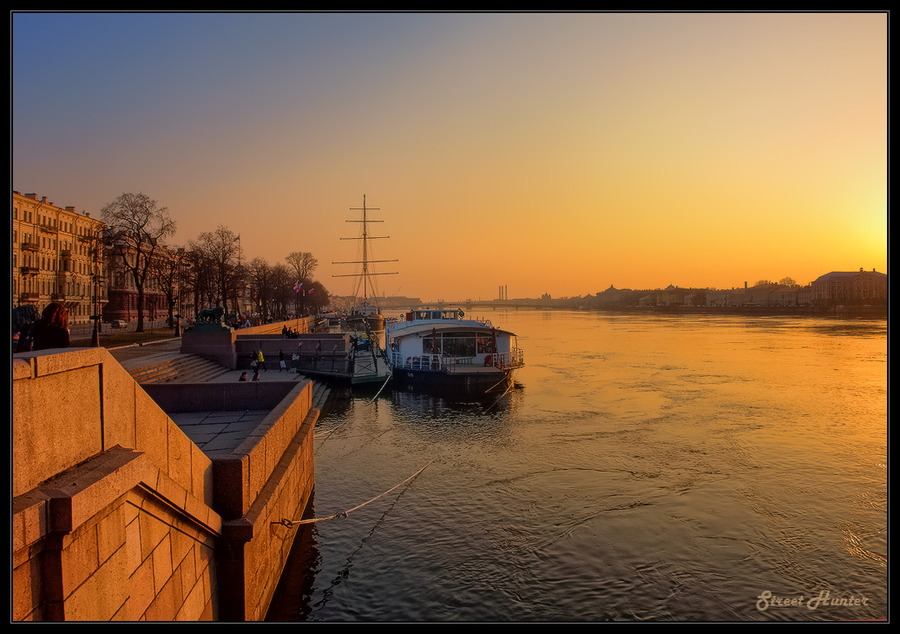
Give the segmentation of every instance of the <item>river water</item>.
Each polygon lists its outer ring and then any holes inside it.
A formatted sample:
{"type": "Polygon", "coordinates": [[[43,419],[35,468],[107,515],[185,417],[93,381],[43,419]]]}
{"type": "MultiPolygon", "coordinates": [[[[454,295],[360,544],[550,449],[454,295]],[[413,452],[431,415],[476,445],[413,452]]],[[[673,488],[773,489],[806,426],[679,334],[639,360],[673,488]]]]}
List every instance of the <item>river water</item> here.
{"type": "Polygon", "coordinates": [[[887,324],[886,320],[686,315],[623,315],[572,311],[486,311],[482,316],[517,333],[527,364],[515,377],[521,389],[477,403],[450,403],[433,396],[406,393],[358,394],[340,401],[317,423],[316,486],[307,517],[323,518],[375,499],[344,518],[300,526],[289,562],[267,618],[278,621],[827,621],[887,619],[887,324]],[[416,478],[377,498],[426,467],[416,478]]]}

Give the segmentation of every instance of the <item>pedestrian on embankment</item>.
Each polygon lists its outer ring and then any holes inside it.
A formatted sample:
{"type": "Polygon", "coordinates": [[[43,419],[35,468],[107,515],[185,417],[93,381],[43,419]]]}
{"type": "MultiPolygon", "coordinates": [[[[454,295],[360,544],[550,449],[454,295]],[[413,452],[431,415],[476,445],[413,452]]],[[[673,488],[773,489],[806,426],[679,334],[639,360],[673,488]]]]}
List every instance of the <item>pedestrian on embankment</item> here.
{"type": "Polygon", "coordinates": [[[68,347],[70,343],[70,337],[68,325],[68,312],[63,304],[56,302],[51,302],[44,310],[41,318],[35,322],[33,334],[34,340],[33,350],[68,347]]]}

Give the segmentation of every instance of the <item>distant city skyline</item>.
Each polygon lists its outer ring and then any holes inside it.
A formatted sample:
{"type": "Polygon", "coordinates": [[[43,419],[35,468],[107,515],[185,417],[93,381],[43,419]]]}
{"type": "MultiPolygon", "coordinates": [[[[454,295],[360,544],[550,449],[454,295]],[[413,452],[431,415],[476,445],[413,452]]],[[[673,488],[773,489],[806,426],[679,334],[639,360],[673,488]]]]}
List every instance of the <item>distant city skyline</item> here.
{"type": "Polygon", "coordinates": [[[179,228],[171,243],[181,245],[222,224],[241,236],[245,257],[280,262],[291,251],[311,251],[320,262],[316,277],[336,296],[352,290],[331,262],[347,260],[350,211],[366,196],[390,239],[376,244],[376,257],[398,259],[395,275],[378,283],[380,293],[423,297],[491,297],[505,284],[509,297],[578,296],[615,286],[636,289],[675,285],[723,288],[790,276],[803,285],[831,270],[887,269],[887,14],[875,12],[494,13],[264,13],[12,12],[12,187],[93,214],[124,192],[143,192],[169,209],[179,228]]]}
{"type": "MultiPolygon", "coordinates": [[[[425,297],[380,293],[379,298],[396,299],[420,299],[426,302],[457,302],[472,301],[485,302],[498,300],[514,302],[518,300],[537,300],[547,296],[554,300],[563,300],[584,297],[596,296],[612,288],[621,291],[644,291],[651,292],[662,291],[672,288],[680,290],[701,290],[718,291],[737,290],[756,287],[760,284],[769,284],[780,286],[782,281],[791,276],[784,276],[776,280],[757,279],[752,282],[748,280],[729,286],[718,287],[710,286],[689,286],[673,283],[662,285],[639,287],[629,287],[612,284],[598,290],[574,295],[556,295],[550,290],[535,296],[521,296],[508,294],[508,289],[504,289],[507,293],[501,296],[499,289],[494,296],[486,297],[462,297],[448,298],[437,295],[425,297]]],[[[836,269],[825,271],[811,280],[806,282],[794,281],[798,287],[808,287],[814,282],[822,277],[832,273],[840,272],[853,273],[861,271],[878,273],[887,275],[886,271],[880,271],[876,269],[868,269],[864,267],[846,271],[840,271],[836,269]]],[[[331,293],[337,298],[343,299],[351,296],[336,293],[331,293]]]]}

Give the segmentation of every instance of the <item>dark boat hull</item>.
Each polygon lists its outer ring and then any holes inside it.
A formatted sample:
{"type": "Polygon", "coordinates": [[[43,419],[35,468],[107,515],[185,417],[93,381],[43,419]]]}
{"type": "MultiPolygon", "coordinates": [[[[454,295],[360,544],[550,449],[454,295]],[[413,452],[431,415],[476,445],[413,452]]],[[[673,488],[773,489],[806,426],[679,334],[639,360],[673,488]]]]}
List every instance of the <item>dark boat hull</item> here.
{"type": "Polygon", "coordinates": [[[372,332],[376,333],[385,331],[385,324],[384,317],[379,314],[351,314],[346,319],[348,330],[362,333],[365,332],[372,332]]]}
{"type": "Polygon", "coordinates": [[[498,370],[494,372],[449,372],[442,370],[415,370],[396,367],[393,371],[392,388],[413,391],[425,391],[442,395],[466,397],[500,397],[513,383],[513,370],[498,370]]]}

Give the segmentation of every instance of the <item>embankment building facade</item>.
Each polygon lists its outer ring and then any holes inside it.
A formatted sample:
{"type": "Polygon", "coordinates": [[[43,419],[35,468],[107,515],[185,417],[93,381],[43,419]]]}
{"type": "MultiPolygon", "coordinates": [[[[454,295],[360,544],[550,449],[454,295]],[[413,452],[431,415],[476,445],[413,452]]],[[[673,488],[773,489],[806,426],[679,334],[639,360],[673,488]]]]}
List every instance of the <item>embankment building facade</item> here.
{"type": "MultiPolygon", "coordinates": [[[[101,314],[103,321],[121,320],[132,321],[137,318],[137,291],[126,267],[111,254],[107,242],[107,225],[87,212],[76,210],[74,206],[59,207],[42,195],[13,191],[11,233],[12,242],[11,263],[12,307],[33,305],[39,313],[51,302],[62,302],[68,310],[70,325],[91,324],[93,314],[101,314]]],[[[145,287],[144,316],[149,319],[164,317],[167,305],[165,296],[150,276],[145,287]]],[[[167,251],[160,257],[168,257],[167,251]]]]}
{"type": "Polygon", "coordinates": [[[11,232],[12,243],[11,256],[12,271],[11,280],[13,306],[32,304],[40,311],[51,302],[61,302],[67,307],[71,324],[87,324],[95,310],[106,302],[105,261],[102,251],[102,233],[106,225],[85,211],[78,211],[72,206],[61,207],[33,193],[13,192],[11,232]]]}

